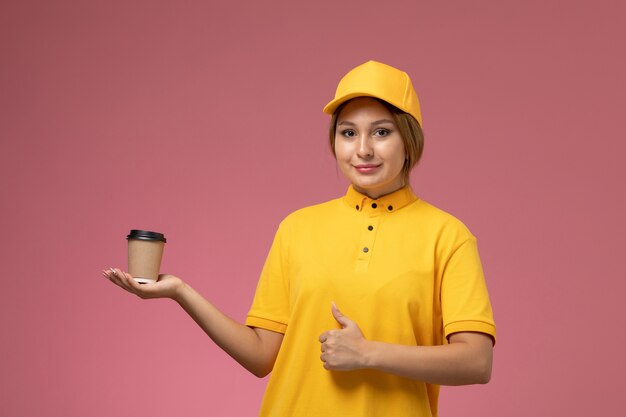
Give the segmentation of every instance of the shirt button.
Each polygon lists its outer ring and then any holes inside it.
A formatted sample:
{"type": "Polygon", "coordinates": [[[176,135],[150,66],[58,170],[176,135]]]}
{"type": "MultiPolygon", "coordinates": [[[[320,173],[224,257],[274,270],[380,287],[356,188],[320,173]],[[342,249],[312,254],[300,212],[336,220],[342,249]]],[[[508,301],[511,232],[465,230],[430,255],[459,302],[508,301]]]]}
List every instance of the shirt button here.
{"type": "Polygon", "coordinates": [[[377,204],[376,203],[372,203],[371,207],[375,209],[376,207],[377,209],[377,204]]]}
{"type": "Polygon", "coordinates": [[[364,247],[363,250],[364,253],[366,253],[370,250],[366,247],[364,247]]]}
{"type": "Polygon", "coordinates": [[[359,210],[359,205],[356,205],[356,210],[359,210]]]}
{"type": "Polygon", "coordinates": [[[387,207],[388,211],[392,211],[393,210],[393,206],[390,205],[387,207]]]}
{"type": "Polygon", "coordinates": [[[371,231],[373,230],[373,226],[369,225],[371,226],[368,226],[368,230],[371,231]]]}

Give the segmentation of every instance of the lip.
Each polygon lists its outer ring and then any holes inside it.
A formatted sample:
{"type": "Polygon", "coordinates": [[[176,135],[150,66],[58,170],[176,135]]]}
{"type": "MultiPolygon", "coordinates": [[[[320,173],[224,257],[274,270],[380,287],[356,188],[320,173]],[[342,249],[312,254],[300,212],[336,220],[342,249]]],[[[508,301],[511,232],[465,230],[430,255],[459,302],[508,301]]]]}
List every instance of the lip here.
{"type": "Polygon", "coordinates": [[[358,165],[353,165],[353,166],[357,172],[365,174],[374,172],[377,169],[382,165],[378,164],[360,164],[358,165]]]}

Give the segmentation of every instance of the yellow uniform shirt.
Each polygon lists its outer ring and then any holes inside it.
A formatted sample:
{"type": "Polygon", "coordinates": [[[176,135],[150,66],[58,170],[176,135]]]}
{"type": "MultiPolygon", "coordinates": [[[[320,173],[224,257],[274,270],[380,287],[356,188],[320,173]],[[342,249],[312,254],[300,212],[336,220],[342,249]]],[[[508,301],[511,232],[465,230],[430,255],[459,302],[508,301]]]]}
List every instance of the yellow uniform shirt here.
{"type": "Polygon", "coordinates": [[[395,416],[437,416],[438,386],[373,370],[329,371],[324,369],[320,357],[319,334],[340,327],[331,314],[331,302],[335,302],[343,314],[356,322],[367,339],[405,345],[439,345],[447,343],[446,337],[455,332],[470,331],[486,333],[495,338],[495,327],[475,238],[460,221],[416,197],[408,186],[374,201],[350,187],[344,197],[294,212],[281,223],[261,275],[253,303],[246,321],[247,325],[284,333],[284,338],[263,400],[261,416],[315,416],[395,416]]]}

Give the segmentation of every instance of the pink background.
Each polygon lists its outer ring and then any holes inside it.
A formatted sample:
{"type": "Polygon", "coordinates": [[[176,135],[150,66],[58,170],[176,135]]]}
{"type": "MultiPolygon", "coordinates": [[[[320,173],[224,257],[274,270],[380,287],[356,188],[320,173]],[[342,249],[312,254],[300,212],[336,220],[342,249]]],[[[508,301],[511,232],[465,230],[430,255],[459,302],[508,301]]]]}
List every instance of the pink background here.
{"type": "Polygon", "coordinates": [[[0,416],[252,416],[257,413],[266,381],[254,378],[213,345],[173,301],[143,301],[120,290],[99,275],[107,266],[126,266],[126,233],[133,227],[166,232],[168,242],[162,270],[180,275],[232,317],[243,321],[277,224],[289,211],[341,195],[346,187],[325,143],[328,117],[321,112],[342,73],[371,58],[409,71],[422,101],[426,136],[425,157],[411,179],[419,196],[461,218],[478,237],[498,327],[493,376],[489,385],[442,389],[441,416],[623,416],[623,383],[626,316],[622,301],[626,285],[623,261],[626,210],[624,152],[626,6],[620,1],[330,1],[77,1],[13,0],[0,4],[0,179],[1,183],[0,416]]]}

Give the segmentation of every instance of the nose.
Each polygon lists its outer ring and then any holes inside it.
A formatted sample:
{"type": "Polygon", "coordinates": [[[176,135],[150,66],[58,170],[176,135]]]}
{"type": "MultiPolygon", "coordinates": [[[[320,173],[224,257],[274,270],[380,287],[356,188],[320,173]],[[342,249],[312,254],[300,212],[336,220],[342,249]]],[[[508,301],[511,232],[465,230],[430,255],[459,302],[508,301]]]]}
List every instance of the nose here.
{"type": "Polygon", "coordinates": [[[373,156],[373,149],[370,142],[370,138],[366,135],[361,135],[358,141],[357,155],[362,158],[369,158],[373,156]]]}

